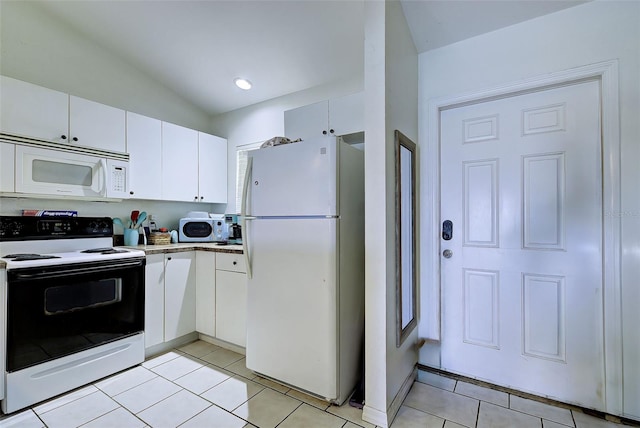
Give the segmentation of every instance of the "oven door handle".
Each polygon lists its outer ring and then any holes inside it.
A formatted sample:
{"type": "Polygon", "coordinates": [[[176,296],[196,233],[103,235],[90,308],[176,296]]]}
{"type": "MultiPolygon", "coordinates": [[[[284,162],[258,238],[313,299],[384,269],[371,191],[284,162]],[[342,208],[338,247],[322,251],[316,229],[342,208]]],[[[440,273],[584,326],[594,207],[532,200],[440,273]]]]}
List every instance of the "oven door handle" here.
{"type": "Polygon", "coordinates": [[[57,278],[65,276],[72,276],[97,272],[106,272],[126,268],[130,268],[142,266],[145,260],[141,260],[137,260],[117,262],[106,266],[104,265],[81,267],[76,267],[68,269],[57,270],[32,273],[12,272],[12,280],[29,280],[40,279],[57,278]]]}

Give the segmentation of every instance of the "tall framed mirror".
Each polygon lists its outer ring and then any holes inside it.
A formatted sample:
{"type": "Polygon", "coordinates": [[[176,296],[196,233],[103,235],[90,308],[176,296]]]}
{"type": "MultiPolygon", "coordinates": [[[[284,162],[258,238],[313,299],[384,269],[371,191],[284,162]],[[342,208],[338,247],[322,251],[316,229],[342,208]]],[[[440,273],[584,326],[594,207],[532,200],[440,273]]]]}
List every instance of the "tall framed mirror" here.
{"type": "Polygon", "coordinates": [[[417,325],[417,285],[416,262],[416,144],[396,129],[395,134],[396,193],[396,346],[400,347],[405,340],[417,325]]]}

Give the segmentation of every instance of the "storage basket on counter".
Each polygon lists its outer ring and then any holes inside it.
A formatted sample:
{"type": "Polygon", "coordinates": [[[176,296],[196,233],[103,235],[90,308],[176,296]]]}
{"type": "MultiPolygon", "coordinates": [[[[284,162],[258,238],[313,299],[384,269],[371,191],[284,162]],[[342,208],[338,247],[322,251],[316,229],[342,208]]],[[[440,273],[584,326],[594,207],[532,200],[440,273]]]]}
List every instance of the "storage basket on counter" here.
{"type": "Polygon", "coordinates": [[[149,244],[152,245],[165,245],[170,244],[171,238],[171,234],[168,232],[151,232],[149,235],[149,244]]]}

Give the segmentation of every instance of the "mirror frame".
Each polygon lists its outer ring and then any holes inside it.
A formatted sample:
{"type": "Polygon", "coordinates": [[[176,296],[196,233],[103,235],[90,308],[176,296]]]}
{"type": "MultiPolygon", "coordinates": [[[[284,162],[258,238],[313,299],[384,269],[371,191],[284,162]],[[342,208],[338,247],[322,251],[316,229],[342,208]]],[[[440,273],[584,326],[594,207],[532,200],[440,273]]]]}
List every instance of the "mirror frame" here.
{"type": "Polygon", "coordinates": [[[417,288],[416,255],[416,144],[399,131],[395,129],[395,152],[396,196],[395,200],[396,208],[396,333],[396,346],[399,348],[417,325],[417,288]],[[402,209],[403,199],[408,193],[411,206],[410,224],[403,224],[402,209]],[[402,156],[404,150],[410,154],[410,170],[408,175],[410,179],[408,183],[401,178],[407,177],[407,171],[402,171],[402,156]],[[403,299],[410,296],[410,308],[411,313],[408,318],[403,312],[403,299]],[[403,254],[403,240],[407,238],[409,234],[411,254],[403,254]],[[408,266],[410,270],[410,282],[403,277],[403,273],[408,266]],[[406,284],[410,286],[410,290],[405,289],[406,284]],[[405,324],[404,319],[409,319],[405,324]]]}

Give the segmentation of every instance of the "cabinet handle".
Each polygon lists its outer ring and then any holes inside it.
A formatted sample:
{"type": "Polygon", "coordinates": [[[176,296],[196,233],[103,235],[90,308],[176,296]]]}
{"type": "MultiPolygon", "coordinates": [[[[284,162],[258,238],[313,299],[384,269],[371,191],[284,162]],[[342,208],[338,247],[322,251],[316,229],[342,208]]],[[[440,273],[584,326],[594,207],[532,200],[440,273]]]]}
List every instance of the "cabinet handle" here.
{"type": "Polygon", "coordinates": [[[77,137],[73,137],[72,139],[75,143],[76,141],[77,143],[78,139],[77,137]]]}
{"type": "Polygon", "coordinates": [[[171,257],[167,257],[167,260],[171,260],[172,258],[171,257]]]}
{"type": "Polygon", "coordinates": [[[67,136],[65,135],[61,135],[61,139],[63,140],[67,139],[67,136]]]}
{"type": "Polygon", "coordinates": [[[323,135],[327,135],[327,131],[325,130],[323,130],[322,133],[323,135]]]}
{"type": "Polygon", "coordinates": [[[198,200],[198,196],[195,196],[194,199],[194,201],[197,201],[198,200]]]}
{"type": "Polygon", "coordinates": [[[232,263],[234,266],[238,264],[236,263],[238,262],[234,261],[232,263]]]}
{"type": "Polygon", "coordinates": [[[134,191],[130,191],[130,193],[129,191],[130,195],[134,195],[134,191]]]}
{"type": "Polygon", "coordinates": [[[335,130],[334,132],[334,129],[330,129],[329,133],[330,132],[332,134],[334,134],[335,130]]]}
{"type": "Polygon", "coordinates": [[[200,196],[200,200],[203,200],[205,198],[202,196],[200,196]]]}

